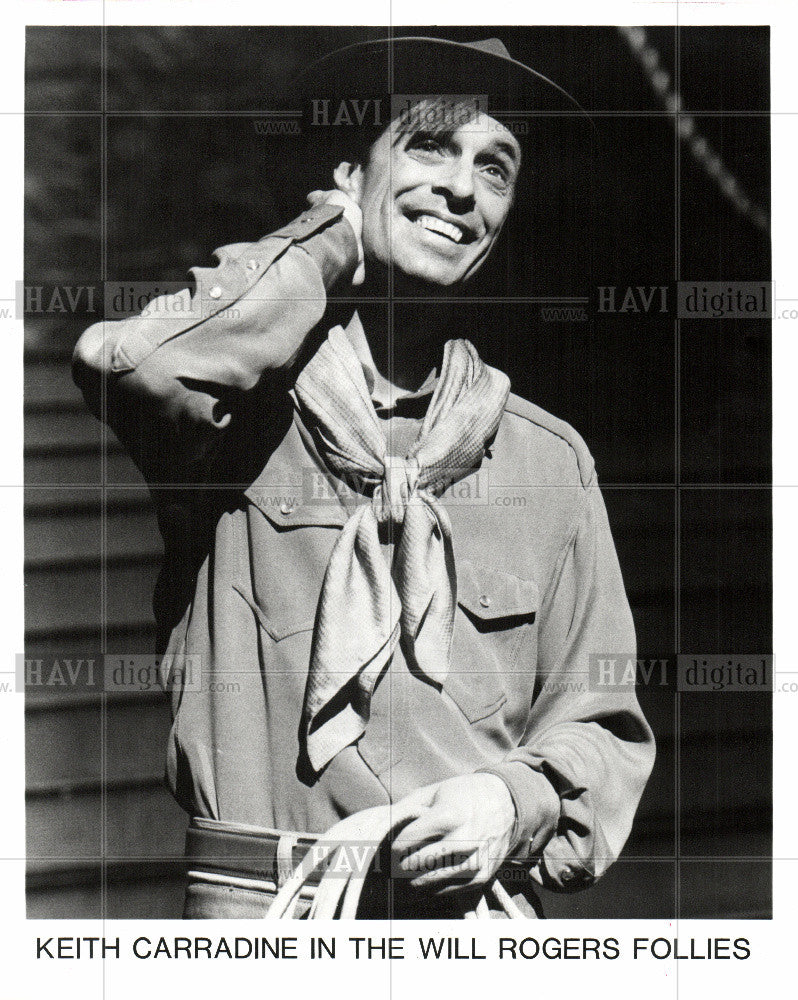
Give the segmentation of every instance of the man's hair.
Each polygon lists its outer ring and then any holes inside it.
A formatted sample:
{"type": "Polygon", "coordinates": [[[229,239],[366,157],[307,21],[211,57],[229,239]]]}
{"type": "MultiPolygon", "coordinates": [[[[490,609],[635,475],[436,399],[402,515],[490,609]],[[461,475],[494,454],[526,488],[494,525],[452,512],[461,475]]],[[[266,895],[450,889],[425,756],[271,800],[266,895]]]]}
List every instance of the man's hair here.
{"type": "Polygon", "coordinates": [[[482,109],[479,98],[471,96],[445,95],[424,97],[404,108],[399,108],[393,122],[398,122],[396,142],[405,137],[412,138],[420,134],[427,135],[433,138],[443,138],[474,119],[482,109]]]}
{"type": "Polygon", "coordinates": [[[394,144],[421,134],[434,138],[443,138],[474,119],[482,108],[477,97],[462,95],[433,95],[429,96],[409,95],[405,103],[400,94],[383,100],[384,107],[390,99],[391,113],[376,124],[370,115],[362,125],[342,125],[328,131],[328,145],[337,163],[343,161],[366,165],[375,142],[390,128],[394,131],[394,144]]]}

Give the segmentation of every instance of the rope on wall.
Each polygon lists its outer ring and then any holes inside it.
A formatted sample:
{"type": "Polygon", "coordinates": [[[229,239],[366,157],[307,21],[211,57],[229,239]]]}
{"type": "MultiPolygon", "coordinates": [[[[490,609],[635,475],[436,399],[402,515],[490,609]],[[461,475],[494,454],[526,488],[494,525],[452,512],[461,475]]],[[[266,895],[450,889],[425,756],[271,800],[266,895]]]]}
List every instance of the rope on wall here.
{"type": "Polygon", "coordinates": [[[722,193],[734,206],[738,212],[761,230],[766,231],[769,225],[768,214],[749,198],[737,180],[707,140],[698,130],[696,120],[692,115],[683,111],[681,97],[673,88],[670,74],[661,66],[659,54],[654,46],[650,44],[645,28],[624,26],[617,28],[646,75],[652,88],[666,108],[673,116],[673,123],[679,137],[708,176],[720,189],[722,193]]]}

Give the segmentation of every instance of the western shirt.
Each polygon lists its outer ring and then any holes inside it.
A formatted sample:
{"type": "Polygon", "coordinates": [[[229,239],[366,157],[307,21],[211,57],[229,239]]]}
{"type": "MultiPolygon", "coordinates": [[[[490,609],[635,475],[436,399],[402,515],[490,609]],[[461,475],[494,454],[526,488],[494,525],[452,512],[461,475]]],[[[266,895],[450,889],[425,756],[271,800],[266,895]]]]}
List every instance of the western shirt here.
{"type": "MultiPolygon", "coordinates": [[[[399,646],[374,691],[366,732],[316,776],[303,762],[300,724],[317,606],[330,550],[360,496],[325,468],[293,402],[291,387],[298,369],[330,327],[328,289],[355,270],[355,238],[339,207],[321,205],[257,243],[234,244],[217,250],[218,267],[193,269],[195,288],[158,298],[139,316],[96,324],[83,333],[75,352],[73,373],[95,415],[110,423],[150,484],[165,545],[164,566],[156,588],[155,607],[174,719],[167,754],[167,779],[179,803],[192,815],[270,828],[320,833],[353,811],[399,799],[413,789],[457,775],[488,771],[505,780],[517,810],[514,853],[528,857],[534,877],[557,890],[589,886],[620,853],[654,760],[653,738],[631,685],[602,686],[591,669],[591,656],[635,656],[634,628],[592,458],[573,428],[512,393],[484,461],[445,493],[453,534],[457,576],[457,604],[450,670],[441,689],[410,670],[399,646]]],[[[379,408],[388,435],[406,448],[416,433],[434,378],[418,392],[379,408]]],[[[371,387],[375,381],[360,315],[350,308],[346,326],[371,387]]]]}

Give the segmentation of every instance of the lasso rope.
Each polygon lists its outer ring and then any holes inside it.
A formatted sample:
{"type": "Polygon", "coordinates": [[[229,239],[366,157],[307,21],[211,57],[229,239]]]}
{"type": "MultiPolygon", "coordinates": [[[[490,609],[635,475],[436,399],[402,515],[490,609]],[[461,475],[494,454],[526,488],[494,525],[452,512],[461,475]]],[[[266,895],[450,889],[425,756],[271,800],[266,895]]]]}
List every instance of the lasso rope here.
{"type": "Polygon", "coordinates": [[[649,41],[645,29],[641,27],[617,27],[620,33],[644,71],[652,88],[667,109],[673,116],[673,124],[679,137],[689,150],[691,154],[738,212],[762,230],[768,230],[769,221],[767,213],[749,198],[707,140],[698,132],[695,118],[682,110],[681,96],[671,87],[671,76],[660,64],[659,53],[649,41]]]}
{"type": "MultiPolygon", "coordinates": [[[[381,844],[407,822],[416,816],[416,811],[408,813],[386,805],[357,812],[336,824],[316,842],[278,892],[265,915],[266,920],[289,919],[293,917],[302,892],[322,864],[325,868],[316,890],[307,917],[311,919],[351,919],[355,917],[368,870],[381,844]],[[365,845],[358,855],[356,866],[352,866],[349,853],[353,844],[365,845]]],[[[489,893],[506,916],[512,919],[526,919],[525,915],[513,901],[497,878],[485,888],[476,906],[463,914],[464,919],[490,918],[490,910],[487,898],[489,893]]]]}

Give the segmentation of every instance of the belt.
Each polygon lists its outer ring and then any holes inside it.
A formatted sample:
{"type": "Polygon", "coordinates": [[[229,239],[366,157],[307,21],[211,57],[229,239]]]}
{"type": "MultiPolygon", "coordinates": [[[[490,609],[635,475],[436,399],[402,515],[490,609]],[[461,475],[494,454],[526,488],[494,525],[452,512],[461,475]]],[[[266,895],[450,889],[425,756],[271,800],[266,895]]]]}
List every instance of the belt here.
{"type": "MultiPolygon", "coordinates": [[[[276,893],[294,876],[295,883],[299,876],[298,867],[314,844],[327,836],[291,831],[284,831],[197,817],[193,817],[187,831],[186,850],[190,879],[276,893]]],[[[500,882],[509,877],[513,889],[522,890],[529,909],[528,916],[542,915],[539,902],[531,886],[528,873],[521,868],[518,861],[506,861],[485,891],[495,897],[500,909],[508,916],[522,915],[500,882]],[[523,875],[523,882],[519,884],[517,875],[523,875]]],[[[294,893],[312,901],[325,874],[325,856],[322,851],[312,867],[308,863],[294,893]]],[[[489,911],[487,901],[483,897],[474,915],[486,915],[489,911]]],[[[441,913],[440,916],[463,917],[462,913],[441,913]]],[[[415,908],[406,915],[419,918],[415,908]]],[[[357,879],[362,889],[362,872],[357,879]]],[[[344,887],[346,881],[338,879],[344,887]]]]}
{"type": "MultiPolygon", "coordinates": [[[[282,831],[248,825],[194,817],[188,828],[186,838],[186,856],[191,868],[200,868],[204,872],[227,876],[251,878],[274,883],[279,887],[287,880],[317,839],[315,835],[291,831],[282,831]]],[[[318,884],[323,872],[318,872],[313,884],[318,884]]]]}

